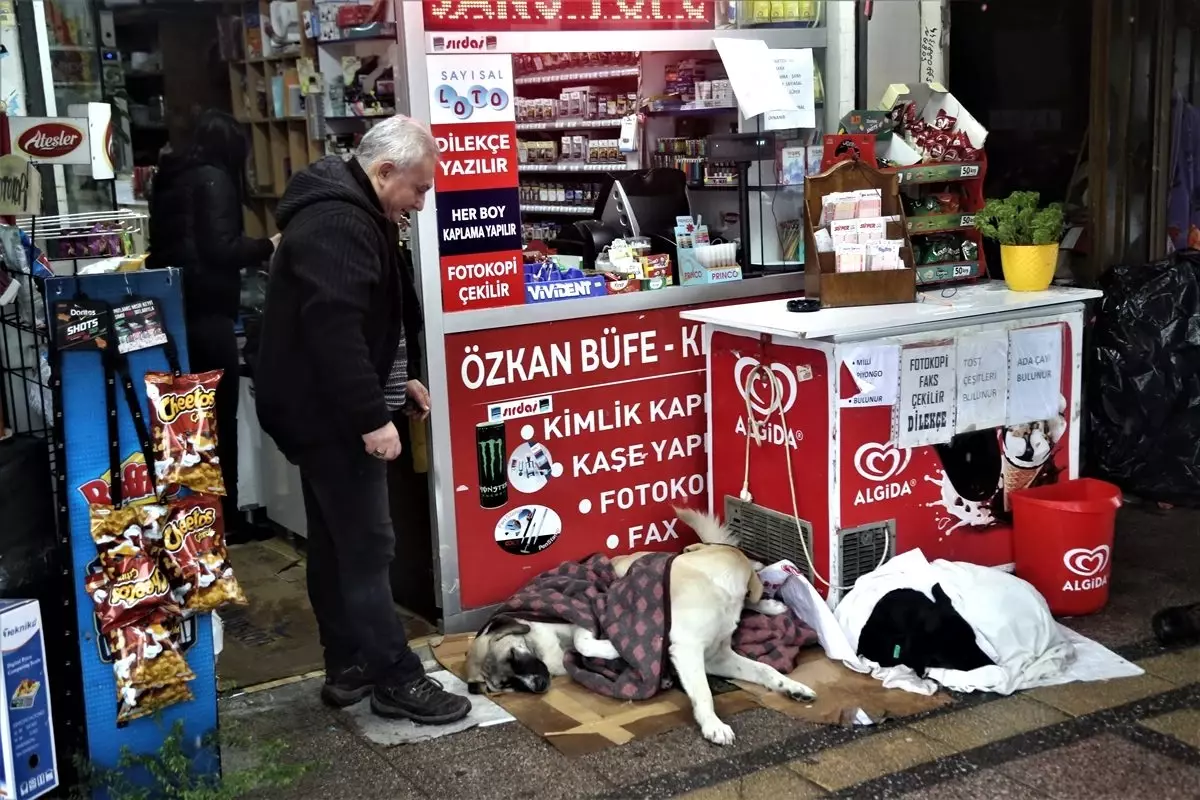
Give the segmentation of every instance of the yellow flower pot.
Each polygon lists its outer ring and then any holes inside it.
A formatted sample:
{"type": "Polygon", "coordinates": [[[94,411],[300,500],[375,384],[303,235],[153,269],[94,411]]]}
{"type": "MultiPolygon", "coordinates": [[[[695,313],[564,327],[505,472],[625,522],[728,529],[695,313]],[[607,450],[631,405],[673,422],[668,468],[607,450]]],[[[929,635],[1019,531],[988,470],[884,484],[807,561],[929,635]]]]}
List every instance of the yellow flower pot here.
{"type": "Polygon", "coordinates": [[[1004,277],[1009,288],[1014,291],[1042,291],[1049,287],[1053,279],[1056,269],[1059,246],[1057,242],[1052,244],[1020,246],[1001,245],[1001,260],[1004,277]]]}

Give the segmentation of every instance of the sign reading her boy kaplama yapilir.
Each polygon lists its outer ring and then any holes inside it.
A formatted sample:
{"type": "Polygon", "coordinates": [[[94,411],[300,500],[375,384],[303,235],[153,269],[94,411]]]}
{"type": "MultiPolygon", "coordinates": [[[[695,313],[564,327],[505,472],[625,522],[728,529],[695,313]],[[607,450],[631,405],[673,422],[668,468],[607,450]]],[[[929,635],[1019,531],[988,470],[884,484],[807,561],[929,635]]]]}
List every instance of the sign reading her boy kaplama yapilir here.
{"type": "Polygon", "coordinates": [[[0,155],[0,215],[36,215],[40,213],[41,193],[40,174],[32,166],[29,160],[17,154],[0,155]]]}

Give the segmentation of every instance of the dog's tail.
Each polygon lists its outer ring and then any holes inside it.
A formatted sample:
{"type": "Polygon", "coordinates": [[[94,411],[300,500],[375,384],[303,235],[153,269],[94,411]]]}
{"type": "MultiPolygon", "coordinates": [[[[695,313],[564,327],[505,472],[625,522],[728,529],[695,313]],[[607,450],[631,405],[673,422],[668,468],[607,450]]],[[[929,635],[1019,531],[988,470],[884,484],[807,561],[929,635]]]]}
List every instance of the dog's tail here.
{"type": "Polygon", "coordinates": [[[679,519],[694,530],[697,535],[704,544],[720,544],[734,546],[738,546],[738,537],[724,525],[713,515],[692,509],[675,507],[674,511],[679,519]]]}

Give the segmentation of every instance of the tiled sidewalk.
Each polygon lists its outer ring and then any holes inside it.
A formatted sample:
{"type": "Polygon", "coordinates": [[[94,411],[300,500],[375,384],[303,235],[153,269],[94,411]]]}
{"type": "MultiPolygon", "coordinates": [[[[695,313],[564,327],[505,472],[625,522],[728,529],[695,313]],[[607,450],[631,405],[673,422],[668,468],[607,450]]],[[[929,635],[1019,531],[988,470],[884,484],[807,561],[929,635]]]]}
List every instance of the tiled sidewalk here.
{"type": "MultiPolygon", "coordinates": [[[[1151,613],[1166,605],[1200,600],[1200,513],[1135,510],[1123,512],[1117,540],[1112,602],[1103,614],[1068,623],[1145,667],[1147,675],[1126,680],[1055,687],[1004,698],[972,695],[953,706],[918,718],[867,728],[837,728],[803,723],[762,708],[729,719],[738,741],[723,749],[704,742],[694,727],[683,728],[571,760],[516,723],[401,747],[381,748],[358,736],[344,715],[325,710],[318,702],[319,678],[223,700],[222,722],[257,736],[285,738],[291,757],[316,767],[299,785],[261,798],[357,800],[419,798],[479,800],[603,797],[615,800],[685,796],[704,800],[830,797],[865,798],[1092,798],[1200,798],[1200,647],[1165,653],[1146,641],[1151,613]]],[[[237,753],[226,753],[227,768],[237,768],[237,753]]]]}

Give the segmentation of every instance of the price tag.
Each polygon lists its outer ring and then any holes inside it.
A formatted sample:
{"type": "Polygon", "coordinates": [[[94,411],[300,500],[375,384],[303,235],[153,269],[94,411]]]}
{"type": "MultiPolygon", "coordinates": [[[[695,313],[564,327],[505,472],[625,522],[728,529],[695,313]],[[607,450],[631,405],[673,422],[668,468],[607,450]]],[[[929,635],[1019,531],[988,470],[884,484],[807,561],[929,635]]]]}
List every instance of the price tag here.
{"type": "Polygon", "coordinates": [[[60,350],[73,349],[94,349],[104,350],[107,346],[108,329],[106,304],[82,298],[56,303],[54,307],[56,345],[60,350]]]}
{"type": "Polygon", "coordinates": [[[974,227],[975,223],[975,215],[962,215],[960,223],[961,227],[974,227]]]}
{"type": "Polygon", "coordinates": [[[968,264],[961,264],[959,265],[955,265],[953,269],[953,276],[957,278],[971,277],[974,271],[974,265],[968,264]]]}
{"type": "Polygon", "coordinates": [[[162,315],[155,299],[139,299],[113,308],[113,327],[119,353],[124,354],[166,344],[167,336],[162,320],[162,315]]]}
{"type": "Polygon", "coordinates": [[[965,178],[977,177],[979,173],[979,165],[962,165],[960,169],[960,177],[965,178]]]}

